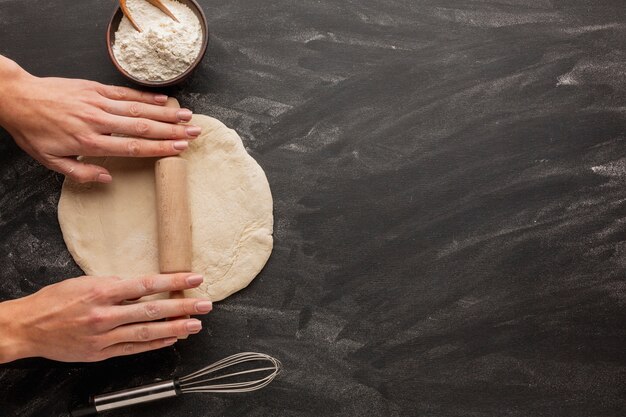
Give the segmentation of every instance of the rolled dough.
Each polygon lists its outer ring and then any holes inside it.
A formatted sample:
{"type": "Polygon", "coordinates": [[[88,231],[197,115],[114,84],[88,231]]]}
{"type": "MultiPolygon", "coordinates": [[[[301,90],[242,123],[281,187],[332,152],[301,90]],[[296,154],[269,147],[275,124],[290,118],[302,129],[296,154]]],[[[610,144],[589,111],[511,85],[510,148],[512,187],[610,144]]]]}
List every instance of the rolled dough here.
{"type": "MultiPolygon", "coordinates": [[[[181,156],[188,161],[188,176],[193,238],[193,271],[204,275],[205,281],[198,289],[187,291],[187,296],[208,298],[213,301],[219,301],[248,285],[264,266],[272,250],[273,206],[270,188],[263,170],[246,151],[238,134],[216,119],[195,114],[191,123],[202,127],[202,133],[181,156]]],[[[63,184],[58,213],[60,225],[66,245],[77,263],[88,275],[115,275],[127,278],[158,273],[157,225],[154,168],[155,158],[84,158],[85,162],[93,163],[106,167],[115,179],[111,184],[80,184],[67,179],[63,184]]]]}

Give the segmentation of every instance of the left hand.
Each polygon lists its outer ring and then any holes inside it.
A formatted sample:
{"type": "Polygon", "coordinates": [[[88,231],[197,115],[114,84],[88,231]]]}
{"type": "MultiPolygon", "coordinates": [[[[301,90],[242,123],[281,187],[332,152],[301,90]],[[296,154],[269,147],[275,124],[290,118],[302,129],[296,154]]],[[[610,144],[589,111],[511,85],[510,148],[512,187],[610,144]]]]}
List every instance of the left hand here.
{"type": "Polygon", "coordinates": [[[180,319],[184,315],[206,315],[212,308],[212,303],[204,299],[190,298],[144,301],[128,304],[124,301],[162,292],[175,291],[199,287],[203,280],[201,276],[188,273],[152,275],[140,278],[123,280],[117,277],[97,277],[85,276],[66,280],[43,288],[37,292],[26,297],[0,303],[0,364],[27,357],[42,357],[63,362],[90,362],[103,360],[111,357],[138,353],[173,345],[179,338],[198,333],[203,325],[198,319],[180,319]],[[170,321],[158,321],[165,318],[174,319],[170,321]]]}

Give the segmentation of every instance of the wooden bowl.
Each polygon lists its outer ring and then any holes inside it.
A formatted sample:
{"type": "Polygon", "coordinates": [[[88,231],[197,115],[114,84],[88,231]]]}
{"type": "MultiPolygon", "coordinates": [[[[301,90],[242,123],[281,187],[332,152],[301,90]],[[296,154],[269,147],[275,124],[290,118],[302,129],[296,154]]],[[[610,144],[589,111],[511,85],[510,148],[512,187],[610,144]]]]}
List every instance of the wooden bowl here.
{"type": "Polygon", "coordinates": [[[112,62],[119,72],[126,78],[134,83],[147,87],[168,87],[180,83],[190,76],[203,59],[206,52],[209,40],[209,33],[207,19],[200,5],[194,0],[176,0],[189,7],[199,19],[203,35],[202,44],[198,56],[186,71],[173,79],[161,81],[156,81],[142,80],[134,77],[121,66],[114,55],[112,47],[115,41],[115,34],[118,29],[123,16],[121,8],[117,7],[108,25],[106,40],[108,53],[112,62]]]}

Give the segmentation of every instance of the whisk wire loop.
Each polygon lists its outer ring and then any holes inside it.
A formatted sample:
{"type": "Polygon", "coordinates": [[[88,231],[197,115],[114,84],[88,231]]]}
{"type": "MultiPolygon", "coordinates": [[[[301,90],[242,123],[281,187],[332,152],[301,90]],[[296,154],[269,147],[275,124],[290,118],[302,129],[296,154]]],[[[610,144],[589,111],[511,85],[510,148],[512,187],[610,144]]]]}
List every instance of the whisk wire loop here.
{"type": "Polygon", "coordinates": [[[254,391],[264,387],[273,381],[274,378],[279,374],[281,367],[280,361],[268,355],[254,352],[243,352],[218,361],[204,368],[178,379],[180,387],[182,393],[192,393],[196,392],[209,393],[238,393],[254,391]],[[206,375],[215,373],[227,368],[249,362],[254,362],[257,361],[263,361],[271,363],[273,366],[253,369],[243,370],[222,375],[215,376],[208,378],[202,378],[206,375]],[[206,383],[240,376],[260,372],[270,372],[261,379],[239,382],[234,382],[219,384],[206,385],[206,383]]]}

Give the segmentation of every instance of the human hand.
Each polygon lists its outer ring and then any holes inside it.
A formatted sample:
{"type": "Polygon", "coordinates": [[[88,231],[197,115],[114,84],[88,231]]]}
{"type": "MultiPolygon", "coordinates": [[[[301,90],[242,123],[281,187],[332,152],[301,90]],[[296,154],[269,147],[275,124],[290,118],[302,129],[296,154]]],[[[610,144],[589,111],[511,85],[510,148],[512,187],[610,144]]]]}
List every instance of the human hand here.
{"type": "Polygon", "coordinates": [[[125,280],[115,277],[97,277],[85,276],[66,280],[46,287],[27,297],[0,303],[0,363],[28,357],[41,357],[64,362],[90,362],[103,360],[111,357],[134,354],[157,349],[172,345],[180,338],[201,331],[201,322],[196,319],[181,319],[180,316],[206,314],[213,308],[209,300],[188,298],[131,302],[126,301],[158,293],[195,288],[203,281],[201,276],[188,273],[166,275],[157,275],[125,280]],[[163,318],[179,318],[169,321],[155,321],[163,318]]]}
{"type": "MultiPolygon", "coordinates": [[[[79,183],[95,181],[107,183],[113,179],[105,168],[76,160],[76,156],[129,156],[140,157],[177,155],[188,147],[188,141],[197,137],[201,131],[201,127],[177,124],[191,120],[192,114],[191,110],[165,107],[167,96],[144,92],[122,87],[110,86],[86,80],[55,78],[37,78],[18,67],[4,73],[0,83],[0,124],[9,132],[20,147],[45,166],[68,176],[79,183]]],[[[1,66],[8,59],[0,57],[1,66]]]]}

